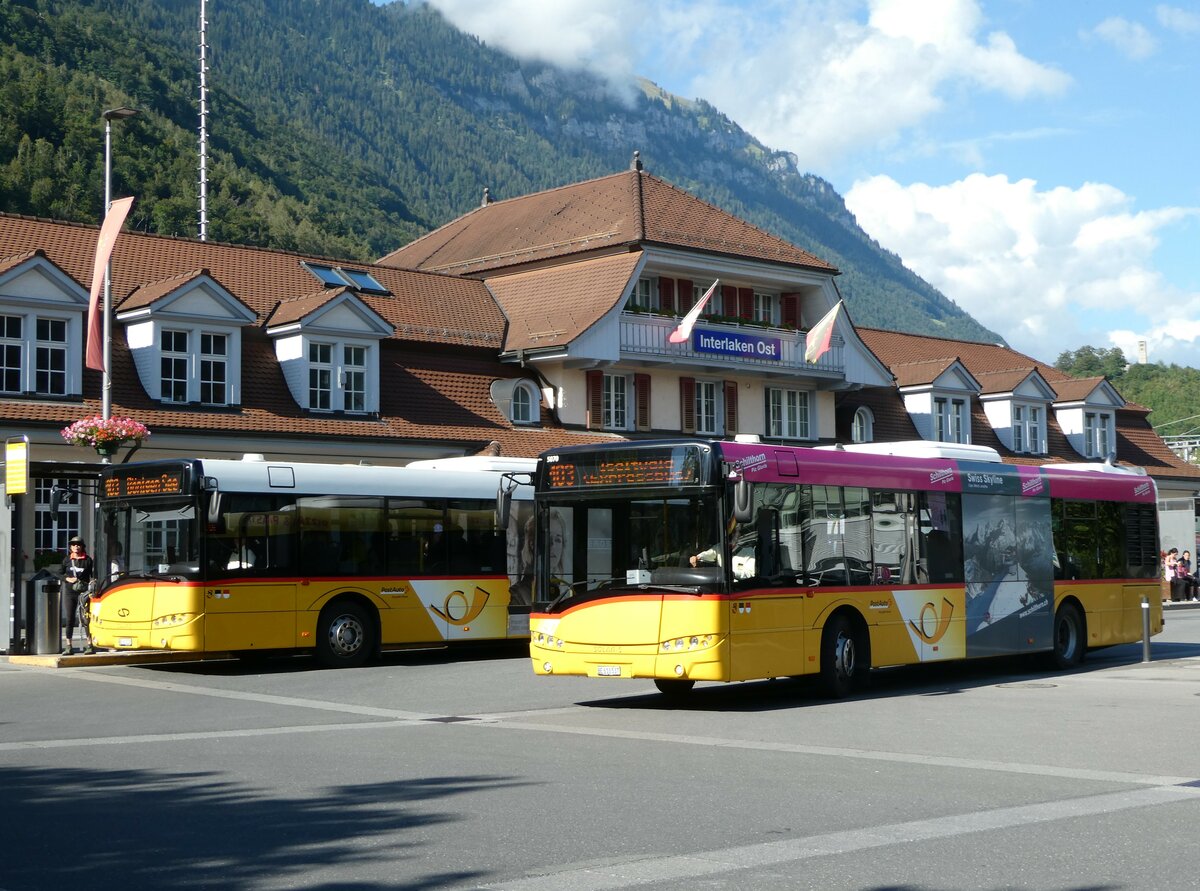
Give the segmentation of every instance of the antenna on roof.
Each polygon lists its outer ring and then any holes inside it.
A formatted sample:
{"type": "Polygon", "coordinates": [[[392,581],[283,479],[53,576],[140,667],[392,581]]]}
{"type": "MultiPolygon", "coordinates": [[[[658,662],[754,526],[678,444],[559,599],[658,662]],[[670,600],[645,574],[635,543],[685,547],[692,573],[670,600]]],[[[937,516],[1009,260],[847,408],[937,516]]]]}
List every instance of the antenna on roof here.
{"type": "Polygon", "coordinates": [[[640,171],[644,168],[640,158],[640,151],[636,150],[634,151],[630,169],[634,171],[640,171]]]}
{"type": "Polygon", "coordinates": [[[199,240],[206,241],[207,236],[207,75],[206,0],[200,0],[199,45],[199,221],[199,240]]]}
{"type": "Polygon", "coordinates": [[[490,195],[490,190],[488,187],[484,187],[483,191],[483,195],[482,199],[481,206],[485,207],[494,201],[490,195]]]}

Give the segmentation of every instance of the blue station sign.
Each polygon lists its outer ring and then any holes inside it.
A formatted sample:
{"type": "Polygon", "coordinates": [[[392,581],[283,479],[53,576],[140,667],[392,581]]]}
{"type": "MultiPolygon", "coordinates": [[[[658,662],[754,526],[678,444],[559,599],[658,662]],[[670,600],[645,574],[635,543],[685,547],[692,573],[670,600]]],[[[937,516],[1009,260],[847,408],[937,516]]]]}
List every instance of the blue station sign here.
{"type": "Polygon", "coordinates": [[[697,329],[693,331],[692,347],[695,352],[735,356],[750,359],[777,361],[782,359],[781,339],[773,337],[739,333],[714,332],[697,329]]]}

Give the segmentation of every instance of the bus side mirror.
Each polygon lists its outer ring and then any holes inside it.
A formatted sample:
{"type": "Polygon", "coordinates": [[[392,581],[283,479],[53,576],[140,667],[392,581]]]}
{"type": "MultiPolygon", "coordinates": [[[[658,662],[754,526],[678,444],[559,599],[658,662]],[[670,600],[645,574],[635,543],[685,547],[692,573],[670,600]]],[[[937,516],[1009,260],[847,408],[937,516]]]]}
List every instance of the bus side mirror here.
{"type": "Polygon", "coordinates": [[[733,514],[736,521],[740,524],[749,523],[753,517],[752,508],[752,493],[751,484],[744,478],[739,480],[734,484],[733,495],[733,514]]]}
{"type": "Polygon", "coordinates": [[[497,528],[501,530],[507,529],[511,509],[512,495],[516,485],[515,481],[507,480],[502,480],[498,489],[497,495],[496,506],[497,528]]]}

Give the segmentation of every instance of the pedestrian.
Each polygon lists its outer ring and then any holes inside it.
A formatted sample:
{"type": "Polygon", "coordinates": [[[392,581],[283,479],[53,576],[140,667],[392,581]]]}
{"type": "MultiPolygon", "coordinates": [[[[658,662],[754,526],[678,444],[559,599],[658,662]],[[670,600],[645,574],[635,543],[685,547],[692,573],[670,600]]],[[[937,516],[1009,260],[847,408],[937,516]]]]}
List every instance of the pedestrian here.
{"type": "Polygon", "coordinates": [[[1190,551],[1185,549],[1180,555],[1176,563],[1176,573],[1181,582],[1181,600],[1195,601],[1197,597],[1197,579],[1193,572],[1190,551]]]}
{"type": "Polygon", "coordinates": [[[61,601],[61,616],[66,636],[66,641],[62,651],[62,655],[70,655],[73,651],[72,643],[75,627],[80,596],[86,592],[94,577],[94,562],[87,552],[85,543],[81,537],[73,536],[69,541],[69,552],[62,565],[62,575],[63,581],[61,601]]]}
{"type": "Polygon", "coordinates": [[[1163,602],[1174,602],[1176,594],[1176,564],[1178,560],[1178,548],[1172,547],[1166,553],[1163,565],[1163,578],[1166,588],[1166,592],[1164,593],[1163,602]]]}

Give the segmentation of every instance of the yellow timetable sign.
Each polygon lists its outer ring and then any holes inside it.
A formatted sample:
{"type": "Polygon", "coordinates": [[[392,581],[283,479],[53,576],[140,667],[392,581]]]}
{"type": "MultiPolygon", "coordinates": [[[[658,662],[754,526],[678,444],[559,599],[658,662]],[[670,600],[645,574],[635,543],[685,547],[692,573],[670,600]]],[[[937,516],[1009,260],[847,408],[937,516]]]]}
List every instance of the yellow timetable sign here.
{"type": "Polygon", "coordinates": [[[28,493],[29,484],[29,442],[26,436],[10,437],[6,442],[5,462],[5,491],[8,496],[28,493]]]}

